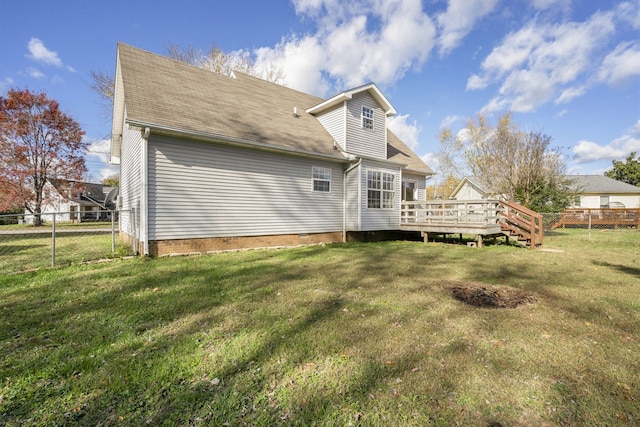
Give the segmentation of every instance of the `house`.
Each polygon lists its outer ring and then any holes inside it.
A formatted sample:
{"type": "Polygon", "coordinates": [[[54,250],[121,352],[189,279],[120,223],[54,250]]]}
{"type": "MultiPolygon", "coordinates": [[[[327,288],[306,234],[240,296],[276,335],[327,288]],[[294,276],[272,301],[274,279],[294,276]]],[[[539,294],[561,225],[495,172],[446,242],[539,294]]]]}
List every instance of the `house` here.
{"type": "Polygon", "coordinates": [[[228,77],[119,43],[117,51],[111,154],[111,162],[120,165],[120,201],[122,209],[132,214],[120,216],[121,234],[135,243],[144,254],[155,255],[342,241],[368,233],[400,230],[400,200],[425,200],[425,179],[434,172],[405,144],[387,128],[387,119],[397,112],[375,84],[367,84],[323,99],[237,72],[228,77]]]}
{"type": "Polygon", "coordinates": [[[640,208],[640,187],[635,186],[601,175],[570,175],[565,177],[570,181],[570,187],[576,194],[572,208],[593,208],[597,209],[606,208],[640,208]]]}
{"type": "MultiPolygon", "coordinates": [[[[640,208],[640,188],[602,175],[567,175],[562,178],[568,182],[569,188],[575,195],[574,202],[570,208],[592,208],[596,209],[607,208],[640,208]]],[[[464,200],[475,200],[491,198],[500,198],[490,191],[488,186],[482,178],[474,176],[468,176],[463,178],[451,195],[449,199],[464,200]]]]}
{"type": "MultiPolygon", "coordinates": [[[[109,196],[112,200],[117,192],[117,188],[97,183],[90,183],[72,180],[48,178],[43,188],[43,201],[41,219],[46,222],[52,222],[54,214],[56,222],[80,222],[90,220],[106,219],[109,213],[105,211],[104,202],[109,196]]],[[[33,224],[35,215],[25,212],[25,222],[33,224]]],[[[115,208],[112,204],[109,208],[115,208]]]]}
{"type": "Polygon", "coordinates": [[[497,198],[495,194],[490,191],[489,186],[481,177],[475,176],[465,176],[460,182],[449,197],[449,199],[456,200],[479,200],[491,198],[497,198]]]}

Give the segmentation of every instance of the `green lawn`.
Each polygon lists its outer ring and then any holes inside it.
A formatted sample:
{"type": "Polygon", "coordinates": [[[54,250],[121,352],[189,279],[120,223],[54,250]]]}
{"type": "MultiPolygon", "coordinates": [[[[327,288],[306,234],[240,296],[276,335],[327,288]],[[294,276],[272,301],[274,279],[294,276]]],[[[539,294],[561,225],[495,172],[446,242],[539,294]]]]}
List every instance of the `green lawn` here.
{"type": "Polygon", "coordinates": [[[546,248],[559,248],[565,252],[541,252],[500,245],[478,249],[435,243],[397,242],[318,246],[285,250],[264,250],[193,257],[125,260],[0,276],[0,426],[49,425],[372,425],[379,426],[468,425],[637,425],[640,421],[640,233],[612,243],[578,239],[564,233],[544,239],[546,248]],[[512,309],[478,308],[454,299],[446,287],[465,282],[517,290],[535,298],[537,302],[512,309]]]}
{"type": "MultiPolygon", "coordinates": [[[[82,223],[80,224],[64,224],[56,226],[55,257],[55,266],[62,266],[117,256],[129,255],[131,251],[130,245],[123,243],[118,236],[116,227],[116,244],[115,253],[112,253],[112,240],[111,233],[97,230],[111,230],[111,223],[82,223]]],[[[6,273],[13,273],[39,268],[52,267],[52,232],[51,227],[36,227],[20,225],[0,227],[0,271],[6,273]],[[20,232],[20,234],[8,234],[7,231],[14,232],[20,232]]]]}

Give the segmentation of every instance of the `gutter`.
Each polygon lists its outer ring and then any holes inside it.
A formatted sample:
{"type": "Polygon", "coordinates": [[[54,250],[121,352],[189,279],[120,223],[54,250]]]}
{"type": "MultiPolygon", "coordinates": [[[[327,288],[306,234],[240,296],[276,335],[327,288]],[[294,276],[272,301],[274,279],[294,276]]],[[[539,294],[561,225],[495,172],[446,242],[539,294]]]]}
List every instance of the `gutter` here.
{"type": "Polygon", "coordinates": [[[142,166],[141,177],[142,183],[141,206],[141,213],[140,236],[143,240],[143,252],[145,256],[149,256],[149,243],[148,220],[149,211],[148,210],[148,140],[150,133],[150,127],[145,127],[142,133],[142,166]]]}

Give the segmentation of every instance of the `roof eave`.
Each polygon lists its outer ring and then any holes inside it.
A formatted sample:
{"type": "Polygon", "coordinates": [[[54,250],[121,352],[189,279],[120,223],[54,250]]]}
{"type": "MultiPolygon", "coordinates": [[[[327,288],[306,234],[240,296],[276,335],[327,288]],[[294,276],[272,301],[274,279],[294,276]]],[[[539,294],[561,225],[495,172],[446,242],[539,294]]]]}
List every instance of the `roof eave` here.
{"type": "Polygon", "coordinates": [[[254,141],[223,135],[177,128],[127,119],[126,123],[130,126],[142,129],[148,128],[153,133],[170,136],[174,136],[179,137],[209,142],[221,143],[227,145],[257,150],[287,154],[310,158],[320,159],[342,163],[350,163],[349,159],[346,158],[338,151],[333,155],[277,145],[254,141]]]}
{"type": "Polygon", "coordinates": [[[116,54],[116,67],[114,87],[114,94],[112,118],[111,143],[110,146],[110,163],[115,164],[120,164],[120,157],[122,134],[123,130],[125,113],[124,92],[121,69],[119,49],[116,54]]]}

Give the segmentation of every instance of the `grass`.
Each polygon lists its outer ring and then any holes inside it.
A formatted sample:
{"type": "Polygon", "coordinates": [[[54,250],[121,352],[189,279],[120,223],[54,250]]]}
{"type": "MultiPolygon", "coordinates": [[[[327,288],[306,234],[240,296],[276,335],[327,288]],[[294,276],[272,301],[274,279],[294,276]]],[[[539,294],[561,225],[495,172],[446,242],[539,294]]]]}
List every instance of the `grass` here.
{"type": "MultiPolygon", "coordinates": [[[[126,245],[116,236],[116,252],[112,253],[112,242],[110,233],[98,232],[97,229],[110,230],[112,224],[100,223],[93,223],[90,227],[87,223],[75,224],[68,223],[61,226],[56,226],[55,266],[61,266],[117,256],[129,255],[131,251],[130,245],[126,245]]],[[[7,273],[13,273],[52,266],[52,234],[51,227],[36,227],[21,225],[17,226],[0,226],[0,271],[7,273]],[[1,233],[9,230],[21,231],[24,229],[26,233],[14,234],[1,233]]]]}
{"type": "Polygon", "coordinates": [[[17,425],[382,425],[386,426],[427,425],[635,425],[640,419],[640,238],[633,237],[626,243],[593,243],[562,234],[545,239],[546,248],[563,248],[563,253],[540,252],[499,245],[478,249],[434,243],[397,242],[319,246],[287,250],[261,250],[200,257],[120,260],[98,265],[80,265],[0,277],[0,424],[17,425]],[[443,283],[454,280],[515,288],[537,297],[537,303],[513,309],[473,308],[450,297],[443,283]]]}

